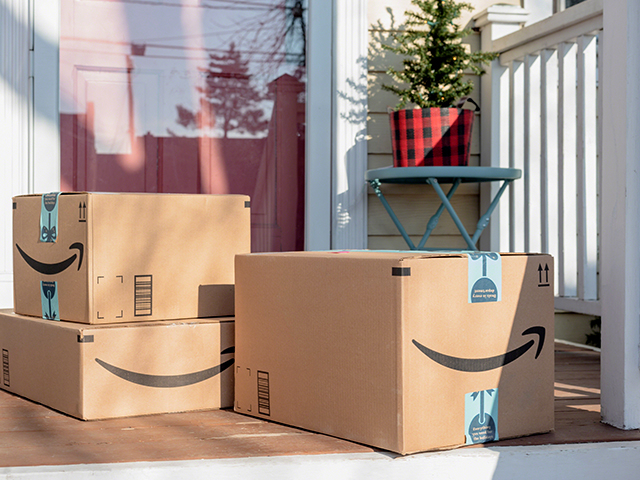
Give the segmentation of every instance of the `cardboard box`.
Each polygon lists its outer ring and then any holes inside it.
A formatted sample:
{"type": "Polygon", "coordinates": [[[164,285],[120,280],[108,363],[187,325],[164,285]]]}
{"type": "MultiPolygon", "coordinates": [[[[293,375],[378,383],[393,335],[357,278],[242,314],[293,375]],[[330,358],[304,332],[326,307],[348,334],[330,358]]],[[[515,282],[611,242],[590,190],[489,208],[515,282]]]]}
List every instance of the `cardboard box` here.
{"type": "Polygon", "coordinates": [[[405,454],[550,431],[554,425],[554,342],[553,259],[547,255],[503,254],[438,254],[366,251],[362,252],[311,252],[241,255],[236,258],[236,352],[235,411],[405,454]]]}
{"type": "Polygon", "coordinates": [[[250,216],[249,197],[240,195],[120,194],[63,193],[59,194],[17,196],[13,200],[13,230],[14,310],[21,314],[93,324],[114,323],[233,315],[234,255],[250,252],[250,216]]]}
{"type": "Polygon", "coordinates": [[[7,310],[0,310],[0,348],[2,352],[2,379],[1,388],[75,417],[86,420],[231,407],[233,402],[234,323],[232,318],[180,320],[175,322],[159,321],[153,322],[89,326],[85,324],[47,320],[19,315],[7,310]]]}

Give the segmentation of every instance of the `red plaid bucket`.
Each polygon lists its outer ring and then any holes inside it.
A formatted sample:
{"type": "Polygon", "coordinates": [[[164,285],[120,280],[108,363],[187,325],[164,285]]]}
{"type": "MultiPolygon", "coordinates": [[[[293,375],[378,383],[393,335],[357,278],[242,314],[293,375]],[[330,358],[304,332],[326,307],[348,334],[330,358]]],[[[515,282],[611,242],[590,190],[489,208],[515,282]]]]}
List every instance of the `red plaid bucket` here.
{"type": "Polygon", "coordinates": [[[471,134],[475,111],[459,108],[426,108],[424,109],[408,109],[391,112],[390,117],[394,167],[423,166],[468,166],[470,152],[471,134]]]}

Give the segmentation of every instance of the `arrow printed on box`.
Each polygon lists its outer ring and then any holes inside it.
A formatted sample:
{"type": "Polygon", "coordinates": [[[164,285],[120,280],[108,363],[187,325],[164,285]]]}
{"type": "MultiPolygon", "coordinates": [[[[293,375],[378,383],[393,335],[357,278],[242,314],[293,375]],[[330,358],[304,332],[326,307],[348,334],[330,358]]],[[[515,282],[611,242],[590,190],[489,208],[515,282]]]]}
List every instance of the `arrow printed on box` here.
{"type": "Polygon", "coordinates": [[[548,264],[545,264],[545,265],[544,269],[540,263],[538,269],[539,277],[539,281],[538,286],[541,287],[545,287],[550,286],[549,279],[549,269],[548,264]],[[544,274],[545,279],[543,282],[543,272],[544,274]]]}
{"type": "MultiPolygon", "coordinates": [[[[191,385],[204,381],[220,373],[228,368],[234,363],[234,359],[232,358],[216,366],[203,370],[186,374],[172,375],[153,375],[136,372],[117,367],[95,357],[97,363],[111,373],[125,380],[139,385],[160,388],[173,388],[191,385]]],[[[221,352],[221,354],[235,353],[235,347],[229,347],[221,352]]]]}
{"type": "Polygon", "coordinates": [[[485,393],[492,397],[494,390],[492,389],[487,389],[489,390],[473,392],[471,395],[474,401],[480,396],[480,408],[479,412],[480,418],[480,423],[483,424],[485,423],[485,399],[484,397],[485,393]]]}
{"type": "MultiPolygon", "coordinates": [[[[455,370],[469,372],[479,372],[486,371],[502,367],[515,361],[527,352],[535,343],[534,338],[521,346],[503,354],[491,357],[483,358],[466,358],[450,356],[431,349],[414,340],[411,341],[420,351],[432,360],[445,367],[455,370]]],[[[522,336],[527,335],[534,334],[538,336],[538,346],[535,356],[536,360],[539,356],[544,345],[546,329],[541,326],[535,326],[523,331],[522,336]]]]}
{"type": "Polygon", "coordinates": [[[43,263],[33,258],[21,249],[18,244],[15,244],[18,251],[27,264],[36,271],[45,275],[54,275],[60,273],[65,270],[79,257],[78,266],[79,271],[82,264],[84,248],[83,243],[74,243],[68,249],[77,249],[79,253],[78,254],[74,254],[65,260],[55,263],[43,263]]]}
{"type": "Polygon", "coordinates": [[[86,203],[84,202],[80,202],[79,205],[79,222],[86,222],[86,203]]]}

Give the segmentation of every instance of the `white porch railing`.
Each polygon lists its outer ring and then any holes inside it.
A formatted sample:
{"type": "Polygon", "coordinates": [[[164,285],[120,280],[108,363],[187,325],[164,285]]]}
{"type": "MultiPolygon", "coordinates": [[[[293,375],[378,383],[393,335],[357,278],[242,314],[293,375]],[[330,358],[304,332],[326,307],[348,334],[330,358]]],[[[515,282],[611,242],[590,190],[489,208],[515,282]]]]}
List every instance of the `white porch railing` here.
{"type": "Polygon", "coordinates": [[[547,19],[491,41],[483,37],[483,49],[497,51],[501,56],[492,65],[487,87],[483,87],[483,114],[490,110],[488,119],[484,119],[483,143],[487,142],[485,132],[491,134],[487,157],[483,148],[483,161],[486,165],[515,167],[523,170],[522,181],[514,182],[510,188],[509,198],[503,200],[496,228],[490,233],[491,248],[503,251],[526,251],[551,253],[555,259],[556,308],[581,313],[600,315],[599,288],[599,259],[601,124],[601,93],[598,87],[598,67],[603,24],[603,0],[588,0],[547,19]]]}

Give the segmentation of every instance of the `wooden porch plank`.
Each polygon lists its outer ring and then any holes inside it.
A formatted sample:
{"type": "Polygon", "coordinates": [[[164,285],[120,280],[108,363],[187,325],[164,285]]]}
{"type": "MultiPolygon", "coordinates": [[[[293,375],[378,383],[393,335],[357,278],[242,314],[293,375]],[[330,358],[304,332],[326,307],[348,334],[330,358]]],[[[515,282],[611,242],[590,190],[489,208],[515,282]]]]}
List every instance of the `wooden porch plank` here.
{"type": "Polygon", "coordinates": [[[206,458],[234,458],[281,455],[370,452],[374,449],[346,441],[240,415],[227,410],[174,414],[85,422],[74,419],[6,393],[1,392],[0,403],[19,401],[23,406],[13,409],[14,416],[0,416],[0,466],[57,465],[87,463],[114,463],[139,461],[184,460],[206,458]]]}
{"type": "MultiPolygon", "coordinates": [[[[85,422],[72,418],[6,392],[0,391],[0,467],[20,466],[59,465],[259,457],[270,456],[315,455],[341,453],[364,453],[377,451],[370,447],[319,434],[237,414],[229,410],[209,411],[168,414],[85,422]]],[[[482,446],[463,447],[472,448],[640,440],[640,430],[625,431],[600,423],[600,356],[598,352],[556,344],[556,427],[551,433],[504,440],[482,446]]]]}
{"type": "Polygon", "coordinates": [[[618,441],[633,441],[640,440],[640,430],[620,430],[600,422],[600,353],[567,345],[556,344],[555,383],[555,430],[550,433],[497,442],[495,445],[508,446],[591,443],[618,441]]]}

